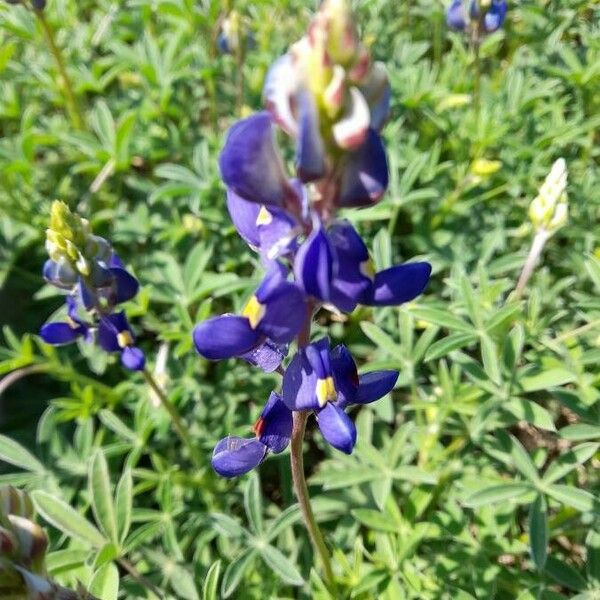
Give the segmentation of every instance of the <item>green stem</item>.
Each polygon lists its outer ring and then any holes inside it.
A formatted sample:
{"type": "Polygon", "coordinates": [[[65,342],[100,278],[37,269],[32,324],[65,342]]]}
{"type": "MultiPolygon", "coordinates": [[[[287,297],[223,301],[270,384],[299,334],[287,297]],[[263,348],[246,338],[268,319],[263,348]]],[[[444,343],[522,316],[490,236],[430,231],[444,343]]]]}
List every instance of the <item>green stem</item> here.
{"type": "Polygon", "coordinates": [[[197,452],[197,448],[193,443],[192,439],[186,426],[176,407],[172,404],[163,390],[149,370],[145,367],[143,374],[146,381],[159,399],[162,405],[169,414],[174,428],[179,436],[184,445],[189,449],[191,460],[198,469],[203,469],[202,462],[197,452]]]}
{"type": "Polygon", "coordinates": [[[549,233],[543,229],[540,229],[535,235],[530,250],[523,267],[513,294],[514,299],[520,299],[537,264],[545,244],[550,237],[549,233]]]}
{"type": "Polygon", "coordinates": [[[479,36],[477,32],[473,37],[474,65],[475,72],[474,77],[473,104],[474,104],[475,116],[477,127],[479,126],[481,103],[481,69],[480,46],[479,36]]]}
{"type": "Polygon", "coordinates": [[[325,583],[332,593],[335,591],[335,582],[329,553],[321,531],[316,521],[312,507],[304,472],[302,448],[306,424],[309,415],[309,411],[295,411],[293,415],[293,426],[291,442],[291,468],[294,487],[304,520],[307,529],[312,543],[321,560],[325,578],[325,583]]]}
{"type": "Polygon", "coordinates": [[[59,47],[57,46],[52,28],[48,22],[43,11],[36,10],[35,13],[41,25],[46,40],[57,66],[62,82],[62,86],[68,111],[74,127],[77,129],[82,129],[83,120],[79,109],[71,80],[67,72],[63,56],[59,47]]]}
{"type": "Polygon", "coordinates": [[[600,319],[589,322],[575,329],[562,334],[558,336],[553,340],[556,342],[561,342],[571,338],[576,337],[599,326],[600,326],[600,319]]]}

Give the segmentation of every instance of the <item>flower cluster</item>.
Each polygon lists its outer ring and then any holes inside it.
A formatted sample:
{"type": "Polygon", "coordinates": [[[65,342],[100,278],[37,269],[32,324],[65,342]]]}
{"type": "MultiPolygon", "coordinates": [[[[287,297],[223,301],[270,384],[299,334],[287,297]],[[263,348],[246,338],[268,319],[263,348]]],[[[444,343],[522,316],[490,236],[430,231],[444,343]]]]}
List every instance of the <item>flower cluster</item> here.
{"type": "Polygon", "coordinates": [[[380,199],[388,186],[388,170],[385,149],[378,132],[389,112],[390,89],[384,67],[372,61],[367,48],[360,42],[347,3],[343,0],[325,0],[309,27],[307,35],[274,63],[266,79],[264,94],[267,109],[238,122],[230,128],[220,158],[221,176],[227,188],[227,208],[240,236],[257,252],[266,270],[266,276],[240,313],[214,317],[197,325],[192,335],[199,354],[213,360],[240,357],[268,372],[278,370],[283,376],[281,392],[272,393],[254,429],[255,439],[227,437],[216,445],[212,466],[223,476],[237,476],[260,464],[268,452],[281,452],[290,441],[294,411],[314,411],[319,429],[331,446],[350,454],[356,441],[356,429],[346,413],[347,406],[372,402],[388,393],[396,385],[397,371],[372,372],[359,378],[354,361],[345,345],[331,349],[327,337],[309,344],[310,325],[314,311],[322,307],[350,313],[358,306],[394,306],[412,300],[425,289],[432,269],[425,261],[399,265],[375,273],[365,243],[350,222],[335,215],[340,208],[370,206],[380,199]],[[295,176],[287,175],[275,138],[278,126],[295,144],[295,176]],[[285,369],[289,346],[297,338],[303,341],[285,369]]]}
{"type": "Polygon", "coordinates": [[[458,31],[465,31],[470,30],[478,33],[489,34],[498,30],[503,24],[506,17],[507,9],[507,0],[471,0],[467,3],[463,0],[453,0],[446,11],[446,20],[449,27],[458,31]]]}
{"type": "Polygon", "coordinates": [[[143,370],[146,359],[141,350],[134,345],[134,336],[124,312],[116,310],[117,305],[133,298],[137,293],[139,285],[134,276],[129,273],[106,239],[93,234],[87,221],[71,211],[65,203],[56,200],[52,205],[49,228],[46,233],[46,248],[50,257],[44,265],[43,274],[47,282],[65,292],[67,314],[64,321],[47,323],[40,330],[41,339],[50,344],[61,345],[81,339],[87,342],[96,342],[105,352],[120,352],[123,365],[130,370],[143,370]]]}

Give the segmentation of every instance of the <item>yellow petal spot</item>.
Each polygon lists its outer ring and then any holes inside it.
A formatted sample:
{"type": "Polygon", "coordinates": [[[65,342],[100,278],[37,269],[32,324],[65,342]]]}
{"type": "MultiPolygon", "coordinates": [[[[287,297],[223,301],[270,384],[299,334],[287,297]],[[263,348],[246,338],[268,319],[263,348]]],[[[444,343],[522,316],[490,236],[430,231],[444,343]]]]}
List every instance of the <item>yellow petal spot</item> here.
{"type": "Polygon", "coordinates": [[[272,215],[264,205],[261,207],[256,220],[256,226],[263,225],[269,225],[272,221],[273,218],[272,215]]]}
{"type": "Polygon", "coordinates": [[[366,277],[372,280],[374,279],[375,271],[373,263],[370,258],[360,263],[360,272],[366,277]]]}
{"type": "Polygon", "coordinates": [[[256,328],[262,319],[265,313],[265,306],[259,302],[256,296],[252,296],[245,306],[242,312],[242,316],[246,317],[249,321],[252,329],[256,329],[256,328]]]}
{"type": "Polygon", "coordinates": [[[133,339],[129,331],[122,331],[117,335],[117,339],[119,346],[119,347],[124,348],[133,344],[133,339]]]}
{"type": "Polygon", "coordinates": [[[80,325],[69,316],[67,316],[66,319],[67,324],[73,329],[77,329],[79,326],[80,325]]]}
{"type": "Polygon", "coordinates": [[[320,407],[323,407],[329,401],[335,401],[337,398],[337,394],[334,382],[332,377],[328,377],[324,379],[318,379],[316,387],[316,394],[318,402],[320,407]]]}

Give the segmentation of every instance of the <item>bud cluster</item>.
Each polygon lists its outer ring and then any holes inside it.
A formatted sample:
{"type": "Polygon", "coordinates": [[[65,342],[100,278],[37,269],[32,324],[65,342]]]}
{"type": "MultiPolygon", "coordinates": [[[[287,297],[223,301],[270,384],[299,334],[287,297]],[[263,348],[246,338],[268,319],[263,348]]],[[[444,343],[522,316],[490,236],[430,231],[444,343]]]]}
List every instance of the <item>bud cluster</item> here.
{"type": "Polygon", "coordinates": [[[537,230],[543,230],[548,233],[553,234],[566,223],[568,216],[568,199],[566,191],[567,179],[567,167],[564,158],[559,158],[555,162],[540,189],[537,197],[530,203],[529,214],[532,223],[537,230]]]}
{"type": "Polygon", "coordinates": [[[47,282],[67,293],[66,299],[67,317],[65,321],[48,323],[41,328],[40,335],[48,344],[59,345],[73,342],[80,338],[88,342],[95,342],[107,352],[120,352],[123,365],[132,370],[142,370],[145,362],[143,352],[134,346],[133,334],[123,311],[114,312],[117,305],[133,298],[137,293],[139,285],[134,276],[129,273],[107,240],[93,234],[89,222],[72,212],[64,202],[56,201],[52,205],[49,226],[46,233],[46,248],[50,257],[44,266],[43,273],[47,282]]]}

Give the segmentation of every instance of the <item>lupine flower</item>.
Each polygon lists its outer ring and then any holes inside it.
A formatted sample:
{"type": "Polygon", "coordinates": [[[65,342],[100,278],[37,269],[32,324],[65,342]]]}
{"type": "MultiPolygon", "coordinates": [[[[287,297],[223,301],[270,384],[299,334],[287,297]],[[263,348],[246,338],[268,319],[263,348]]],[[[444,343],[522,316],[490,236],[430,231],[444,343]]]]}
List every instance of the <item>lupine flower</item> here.
{"type": "Polygon", "coordinates": [[[452,29],[459,31],[465,31],[469,26],[474,27],[488,34],[497,31],[504,23],[507,11],[507,4],[506,0],[491,0],[478,4],[477,0],[472,0],[469,4],[469,9],[467,12],[464,0],[453,0],[449,6],[446,13],[446,19],[448,26],[452,29]]]}
{"type": "Polygon", "coordinates": [[[43,325],[40,331],[40,335],[46,343],[54,345],[62,345],[74,342],[79,338],[83,338],[87,341],[91,341],[90,330],[90,325],[81,319],[78,314],[78,307],[76,299],[72,296],[67,296],[66,300],[67,310],[67,316],[64,322],[53,322],[43,325]]]}
{"type": "Polygon", "coordinates": [[[217,42],[218,47],[221,52],[225,54],[236,54],[242,46],[247,50],[253,48],[256,43],[253,33],[249,31],[244,21],[236,10],[230,12],[228,16],[223,20],[217,42]]]}
{"type": "Polygon", "coordinates": [[[40,335],[45,342],[55,345],[67,344],[81,338],[90,343],[94,342],[96,333],[99,345],[108,352],[120,351],[123,365],[132,370],[143,370],[145,361],[143,353],[133,345],[133,335],[123,312],[113,313],[115,306],[134,297],[139,287],[137,280],[127,270],[108,242],[103,238],[93,235],[88,222],[69,210],[64,202],[54,201],[51,211],[50,225],[47,231],[46,247],[50,256],[43,267],[43,275],[47,282],[68,293],[66,300],[67,308],[67,319],[63,322],[46,323],[40,330],[40,335]],[[88,311],[88,321],[81,318],[80,311],[88,311]]]}
{"type": "Polygon", "coordinates": [[[350,312],[359,304],[374,306],[398,305],[411,300],[422,293],[429,280],[431,269],[430,263],[420,262],[395,266],[374,274],[368,251],[361,237],[348,221],[337,221],[327,230],[320,224],[314,228],[309,237],[296,254],[294,270],[297,279],[302,285],[307,294],[322,301],[331,303],[343,311],[350,312]]]}
{"type": "Polygon", "coordinates": [[[260,464],[266,457],[268,452],[279,453],[285,449],[289,443],[292,432],[292,413],[282,401],[279,395],[273,391],[253,429],[255,437],[249,439],[231,436],[222,439],[216,446],[213,453],[212,462],[213,468],[221,475],[225,477],[233,477],[246,473],[260,464]]]}
{"type": "Polygon", "coordinates": [[[135,341],[133,334],[124,312],[120,312],[101,316],[98,326],[97,334],[98,344],[107,352],[120,352],[122,365],[131,370],[143,370],[145,365],[145,358],[143,352],[134,345],[135,341]]]}
{"type": "Polygon", "coordinates": [[[127,301],[136,295],[139,287],[137,280],[125,269],[122,262],[105,239],[92,234],[89,224],[86,220],[71,212],[65,202],[55,201],[51,210],[50,225],[46,233],[46,246],[50,259],[44,264],[43,275],[47,282],[61,289],[71,291],[76,289],[85,308],[89,309],[101,307],[109,310],[117,304],[127,301]]]}
{"type": "Polygon", "coordinates": [[[212,318],[195,327],[193,337],[197,351],[206,358],[214,360],[237,357],[245,358],[269,371],[276,369],[285,355],[280,347],[292,341],[300,330],[306,318],[306,307],[304,295],[298,285],[287,280],[288,270],[280,263],[274,262],[256,292],[245,305],[241,315],[228,314],[212,318]]]}
{"type": "Polygon", "coordinates": [[[345,346],[339,345],[331,352],[328,338],[324,338],[299,350],[292,360],[283,377],[282,400],[290,410],[315,410],[318,426],[327,442],[337,449],[350,455],[356,441],[356,428],[346,413],[345,408],[353,404],[366,404],[377,400],[392,390],[397,380],[398,371],[376,371],[359,377],[354,360],[345,346]]]}

